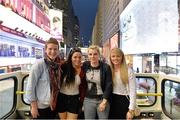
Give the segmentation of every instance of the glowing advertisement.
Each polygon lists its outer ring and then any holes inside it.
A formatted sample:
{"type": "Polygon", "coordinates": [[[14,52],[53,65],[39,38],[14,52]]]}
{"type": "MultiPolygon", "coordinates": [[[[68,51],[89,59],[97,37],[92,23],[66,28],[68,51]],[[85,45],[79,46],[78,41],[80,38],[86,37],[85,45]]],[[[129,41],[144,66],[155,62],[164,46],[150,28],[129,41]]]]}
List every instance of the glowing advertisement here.
{"type": "Polygon", "coordinates": [[[150,53],[173,52],[179,51],[178,50],[178,9],[177,0],[132,0],[122,13],[120,16],[120,27],[122,36],[121,37],[121,44],[120,42],[123,51],[127,54],[131,54],[150,53]]]}
{"type": "Polygon", "coordinates": [[[10,0],[12,1],[6,0],[1,0],[0,3],[0,12],[1,10],[0,19],[0,25],[2,25],[15,30],[33,37],[35,37],[44,41],[50,38],[50,23],[49,18],[43,11],[39,9],[33,1],[29,0],[10,0]]]}
{"type": "MultiPolygon", "coordinates": [[[[0,0],[0,4],[8,9],[5,10],[13,11],[16,15],[17,13],[20,17],[21,16],[26,19],[30,22],[34,23],[38,26],[43,29],[47,32],[51,32],[49,30],[49,20],[48,16],[43,12],[45,12],[44,10],[39,8],[40,5],[38,5],[37,1],[27,0],[0,0]]],[[[45,6],[40,6],[43,8],[45,8],[45,6]]],[[[7,21],[7,19],[4,19],[4,21],[7,21]]],[[[2,17],[1,19],[3,20],[2,17]]],[[[9,25],[8,27],[10,27],[9,25]]],[[[7,11],[6,12],[7,14],[7,11]]]]}
{"type": "Polygon", "coordinates": [[[63,23],[63,20],[62,22],[63,19],[62,20],[63,17],[62,11],[58,10],[51,9],[49,10],[50,22],[50,32],[52,36],[53,37],[59,40],[62,40],[63,38],[62,34],[62,30],[63,26],[62,27],[63,23]]]}
{"type": "Polygon", "coordinates": [[[110,47],[110,43],[109,38],[108,41],[107,39],[103,45],[103,56],[104,58],[108,58],[109,57],[109,53],[110,49],[109,51],[110,47]]]}
{"type": "Polygon", "coordinates": [[[111,49],[116,48],[118,48],[118,33],[116,33],[110,40],[111,49]]]}

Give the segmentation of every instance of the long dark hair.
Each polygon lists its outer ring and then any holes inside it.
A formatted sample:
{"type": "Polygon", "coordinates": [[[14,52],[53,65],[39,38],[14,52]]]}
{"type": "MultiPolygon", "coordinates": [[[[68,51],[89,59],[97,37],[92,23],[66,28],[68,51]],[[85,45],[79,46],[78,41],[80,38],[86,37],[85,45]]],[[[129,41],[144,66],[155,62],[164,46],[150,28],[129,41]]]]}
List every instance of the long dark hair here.
{"type": "Polygon", "coordinates": [[[72,48],[69,53],[67,60],[65,61],[64,68],[62,68],[64,72],[63,78],[63,80],[65,76],[65,83],[67,86],[71,86],[70,85],[75,83],[75,76],[77,71],[75,69],[72,64],[72,57],[75,52],[78,52],[82,54],[81,49],[77,47],[73,48],[72,48]]]}

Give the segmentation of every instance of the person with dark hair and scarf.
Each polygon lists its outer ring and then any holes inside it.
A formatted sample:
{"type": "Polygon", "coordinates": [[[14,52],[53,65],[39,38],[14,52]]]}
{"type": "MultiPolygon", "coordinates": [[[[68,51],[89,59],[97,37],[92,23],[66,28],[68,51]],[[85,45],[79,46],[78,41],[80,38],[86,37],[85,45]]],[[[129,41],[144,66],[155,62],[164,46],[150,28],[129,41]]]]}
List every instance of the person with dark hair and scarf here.
{"type": "Polygon", "coordinates": [[[30,104],[31,108],[31,112],[32,118],[43,119],[51,119],[55,118],[56,114],[55,110],[56,110],[57,97],[59,92],[60,86],[61,70],[59,54],[59,45],[58,41],[54,38],[50,38],[45,44],[45,54],[44,59],[38,60],[32,67],[29,76],[26,89],[27,93],[25,97],[25,101],[30,104]]]}
{"type": "Polygon", "coordinates": [[[68,57],[64,64],[63,63],[61,67],[62,69],[62,74],[61,81],[60,92],[58,96],[57,105],[57,110],[59,114],[60,119],[77,119],[78,117],[79,110],[82,108],[83,100],[85,95],[86,83],[85,78],[85,74],[82,69],[81,65],[82,59],[82,53],[80,49],[81,48],[73,48],[69,53],[68,57]]]}

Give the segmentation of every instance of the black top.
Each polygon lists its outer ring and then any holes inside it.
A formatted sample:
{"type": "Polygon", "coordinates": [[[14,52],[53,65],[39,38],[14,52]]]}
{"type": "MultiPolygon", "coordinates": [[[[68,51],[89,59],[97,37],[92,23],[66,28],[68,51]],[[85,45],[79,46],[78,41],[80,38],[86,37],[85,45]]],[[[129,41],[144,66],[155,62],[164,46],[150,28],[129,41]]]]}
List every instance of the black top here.
{"type": "MultiPolygon", "coordinates": [[[[106,99],[110,99],[109,98],[112,92],[112,74],[110,66],[108,64],[101,61],[99,61],[100,65],[99,64],[100,70],[100,82],[103,93],[102,97],[106,99]]],[[[82,67],[84,70],[86,74],[87,70],[92,68],[90,64],[90,61],[87,61],[83,63],[83,67],[82,67]]]]}

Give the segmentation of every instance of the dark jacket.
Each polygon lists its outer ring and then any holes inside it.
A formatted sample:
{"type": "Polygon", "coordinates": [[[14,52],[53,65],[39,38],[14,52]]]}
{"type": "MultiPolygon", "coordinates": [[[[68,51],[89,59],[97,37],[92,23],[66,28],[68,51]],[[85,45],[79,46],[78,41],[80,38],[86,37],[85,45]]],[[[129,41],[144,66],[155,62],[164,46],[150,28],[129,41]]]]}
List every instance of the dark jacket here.
{"type": "MultiPolygon", "coordinates": [[[[112,73],[109,65],[108,64],[101,61],[99,61],[100,63],[100,80],[101,86],[103,93],[103,98],[108,99],[109,99],[110,96],[112,92],[112,73]]],[[[83,63],[83,68],[85,72],[86,73],[89,68],[90,70],[91,65],[90,67],[90,61],[87,61],[83,63]]]]}

